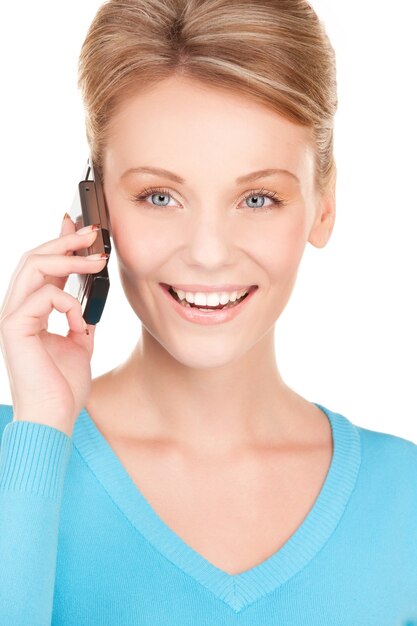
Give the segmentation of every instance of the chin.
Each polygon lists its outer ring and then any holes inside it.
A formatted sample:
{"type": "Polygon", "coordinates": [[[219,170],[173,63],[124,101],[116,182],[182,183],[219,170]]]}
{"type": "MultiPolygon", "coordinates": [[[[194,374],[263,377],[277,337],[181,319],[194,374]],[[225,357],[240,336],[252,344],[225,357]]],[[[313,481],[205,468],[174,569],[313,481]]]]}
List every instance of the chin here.
{"type": "Polygon", "coordinates": [[[207,337],[203,340],[192,339],[179,343],[178,337],[173,343],[160,342],[163,348],[179,363],[185,367],[195,369],[206,369],[223,368],[240,359],[250,349],[249,345],[244,346],[233,341],[228,345],[224,338],[219,337],[217,341],[214,337],[207,337]]]}

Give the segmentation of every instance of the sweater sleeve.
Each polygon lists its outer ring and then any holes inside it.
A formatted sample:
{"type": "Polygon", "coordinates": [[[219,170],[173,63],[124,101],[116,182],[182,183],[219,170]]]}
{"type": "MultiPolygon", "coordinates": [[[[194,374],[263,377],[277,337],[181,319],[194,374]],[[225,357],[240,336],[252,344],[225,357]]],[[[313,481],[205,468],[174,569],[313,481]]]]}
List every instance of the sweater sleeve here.
{"type": "Polygon", "coordinates": [[[0,624],[13,626],[50,626],[52,617],[60,512],[65,476],[72,448],[72,439],[65,433],[52,427],[27,421],[10,422],[12,407],[0,404],[0,425],[4,425],[6,411],[10,408],[8,421],[1,436],[0,457],[0,624]]]}

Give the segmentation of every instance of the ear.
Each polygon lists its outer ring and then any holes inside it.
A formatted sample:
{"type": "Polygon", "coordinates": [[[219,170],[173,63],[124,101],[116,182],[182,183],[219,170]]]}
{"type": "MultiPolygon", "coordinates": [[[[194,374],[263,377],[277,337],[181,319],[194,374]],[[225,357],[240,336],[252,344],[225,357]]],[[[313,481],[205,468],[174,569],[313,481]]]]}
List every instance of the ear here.
{"type": "Polygon", "coordinates": [[[318,248],[323,248],[327,243],[332,233],[335,221],[335,212],[336,208],[335,193],[335,181],[331,189],[326,193],[318,196],[316,203],[315,219],[310,232],[308,240],[311,244],[318,248]]]}

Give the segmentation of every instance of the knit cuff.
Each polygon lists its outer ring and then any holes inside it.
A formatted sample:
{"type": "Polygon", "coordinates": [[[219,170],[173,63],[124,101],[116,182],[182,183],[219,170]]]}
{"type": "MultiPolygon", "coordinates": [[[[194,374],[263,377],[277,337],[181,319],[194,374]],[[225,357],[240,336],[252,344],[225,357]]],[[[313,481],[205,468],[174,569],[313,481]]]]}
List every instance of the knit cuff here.
{"type": "Polygon", "coordinates": [[[62,431],[43,424],[26,421],[12,421],[6,425],[1,441],[0,454],[0,492],[15,491],[26,492],[44,496],[56,500],[62,494],[64,481],[68,464],[72,449],[72,438],[62,431]]]}

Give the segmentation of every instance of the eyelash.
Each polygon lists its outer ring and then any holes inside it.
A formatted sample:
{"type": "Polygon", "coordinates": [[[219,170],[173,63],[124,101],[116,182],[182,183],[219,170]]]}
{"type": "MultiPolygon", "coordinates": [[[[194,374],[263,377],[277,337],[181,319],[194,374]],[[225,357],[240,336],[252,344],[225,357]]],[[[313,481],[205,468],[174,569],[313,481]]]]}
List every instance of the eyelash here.
{"type": "MultiPolygon", "coordinates": [[[[241,199],[244,200],[252,196],[263,196],[267,197],[271,199],[275,206],[284,206],[286,203],[282,200],[275,197],[277,192],[270,192],[262,188],[261,190],[251,190],[241,199]]],[[[172,195],[168,189],[162,188],[146,188],[138,195],[133,195],[133,200],[138,203],[140,203],[150,196],[157,193],[164,194],[168,195],[172,197],[172,195]]],[[[247,207],[255,211],[269,211],[274,207],[247,207]]],[[[153,205],[149,205],[155,209],[161,208],[162,209],[167,207],[153,205]]]]}

